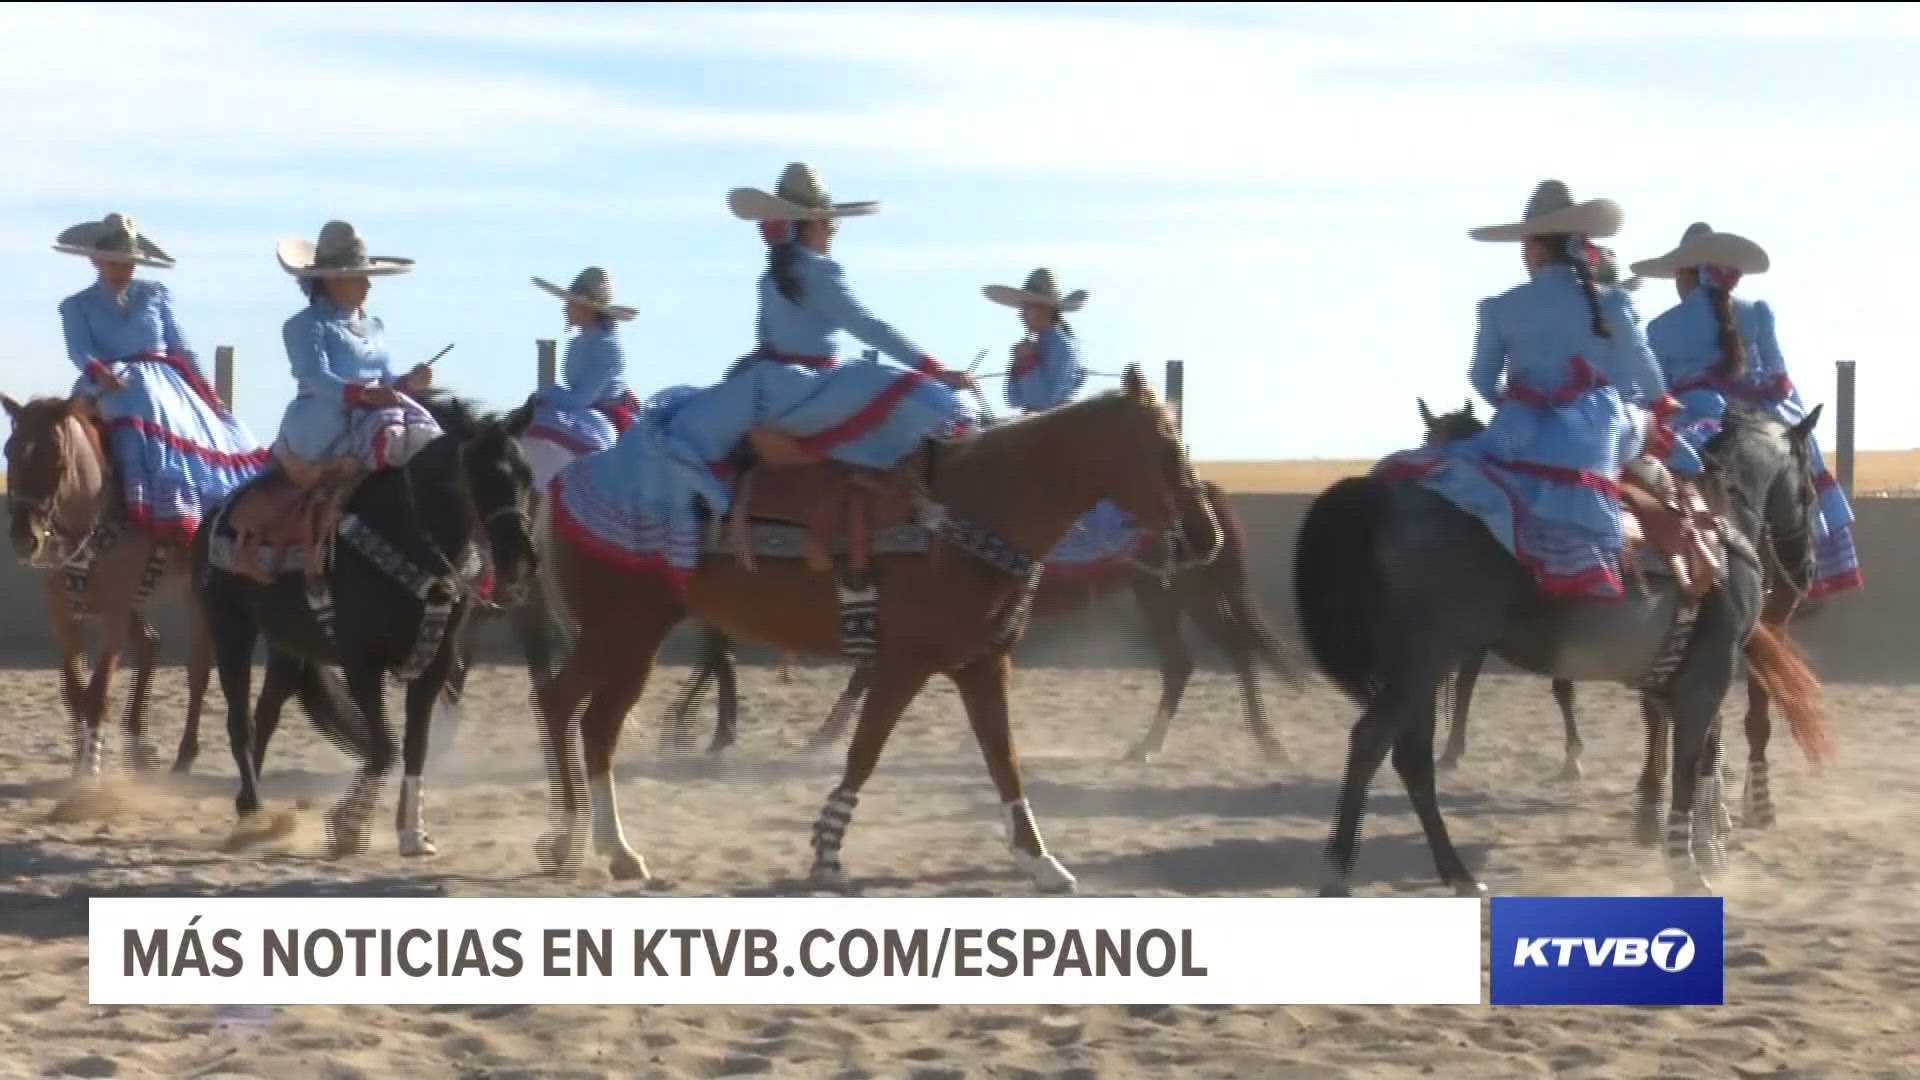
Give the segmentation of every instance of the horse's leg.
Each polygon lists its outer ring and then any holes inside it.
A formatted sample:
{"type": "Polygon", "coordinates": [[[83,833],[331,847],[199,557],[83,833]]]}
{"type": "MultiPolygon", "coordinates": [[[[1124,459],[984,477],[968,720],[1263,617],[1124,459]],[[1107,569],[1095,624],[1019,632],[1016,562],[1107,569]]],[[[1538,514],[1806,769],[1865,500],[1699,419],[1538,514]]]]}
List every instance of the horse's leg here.
{"type": "Polygon", "coordinates": [[[1475,654],[1463,663],[1454,677],[1448,739],[1437,765],[1438,771],[1449,772],[1455,769],[1464,753],[1466,742],[1467,719],[1470,713],[1470,701],[1486,657],[1485,652],[1475,654]]]}
{"type": "Polygon", "coordinates": [[[1565,736],[1565,756],[1562,770],[1555,779],[1562,782],[1577,782],[1584,776],[1582,761],[1584,746],[1578,734],[1574,702],[1574,683],[1565,679],[1555,679],[1552,683],[1552,693],[1562,716],[1565,736]]]}
{"type": "Polygon", "coordinates": [[[840,858],[844,836],[861,789],[870,778],[892,730],[902,712],[924,686],[931,673],[917,668],[907,669],[885,663],[885,652],[874,666],[870,686],[851,741],[841,783],[828,798],[813,826],[812,843],[815,856],[810,878],[817,886],[845,890],[851,884],[840,858]]]}
{"type": "MultiPolygon", "coordinates": [[[[1703,606],[1688,659],[1675,674],[1670,685],[1669,698],[1673,726],[1670,799],[1665,837],[1665,855],[1674,889],[1682,893],[1710,893],[1712,885],[1702,873],[1695,853],[1698,788],[1708,769],[1715,767],[1713,742],[1718,713],[1737,663],[1733,646],[1714,639],[1729,636],[1731,616],[1723,594],[1720,604],[1703,606]]],[[[1710,821],[1705,838],[1708,863],[1725,858],[1712,852],[1715,828],[1711,815],[1700,815],[1710,821]]]]}
{"type": "Polygon", "coordinates": [[[1164,587],[1155,579],[1142,575],[1133,580],[1133,591],[1138,605],[1146,621],[1149,637],[1159,660],[1162,690],[1154,718],[1148,730],[1125,755],[1126,761],[1143,762],[1163,750],[1172,720],[1195,666],[1181,630],[1179,603],[1172,590],[1164,587]]]}
{"type": "MultiPolygon", "coordinates": [[[[699,632],[699,643],[695,665],[680,695],[669,707],[661,729],[660,748],[663,754],[680,754],[691,751],[693,739],[692,727],[695,713],[709,683],[715,676],[717,667],[730,649],[729,641],[721,631],[704,626],[699,632]]],[[[713,742],[719,745],[720,733],[716,730],[713,742]]]]}
{"type": "MultiPolygon", "coordinates": [[[[205,614],[199,599],[189,583],[183,590],[188,623],[188,697],[186,722],[171,771],[181,775],[190,771],[199,753],[199,732],[211,667],[211,645],[205,614]]],[[[190,583],[191,566],[185,572],[190,583]]]]}
{"type": "Polygon", "coordinates": [[[401,750],[403,773],[396,815],[396,839],[398,852],[404,857],[437,855],[437,848],[424,824],[422,783],[429,748],[433,714],[447,686],[460,651],[455,645],[465,636],[467,612],[458,612],[454,627],[460,634],[442,642],[437,655],[406,688],[404,698],[405,715],[401,750]]]}
{"type": "Polygon", "coordinates": [[[829,748],[838,742],[844,734],[847,726],[855,715],[855,711],[872,686],[872,668],[854,667],[850,673],[849,678],[823,724],[810,739],[808,745],[808,750],[820,750],[829,748]]]}
{"type": "Polygon", "coordinates": [[[137,609],[128,612],[128,633],[134,661],[134,677],[122,722],[130,762],[136,770],[145,771],[157,768],[158,760],[146,737],[147,706],[150,695],[159,640],[158,632],[137,609]]]}
{"type": "Polygon", "coordinates": [[[1042,892],[1071,892],[1077,885],[1072,874],[1047,850],[1024,792],[1010,726],[1007,691],[1011,660],[1005,653],[986,656],[949,675],[961,696],[971,725],[1000,798],[1007,825],[1009,846],[1015,863],[1042,892]]]}
{"type": "Polygon", "coordinates": [[[1404,725],[1392,748],[1394,768],[1401,778],[1430,847],[1440,879],[1460,896],[1477,897],[1485,894],[1485,888],[1477,882],[1460,857],[1449,836],[1437,802],[1433,747],[1438,680],[1423,680],[1410,687],[1406,705],[1411,711],[1412,722],[1404,725]]]}
{"type": "Polygon", "coordinates": [[[575,715],[618,663],[618,658],[596,655],[599,635],[583,625],[575,629],[573,649],[551,678],[535,686],[536,711],[541,723],[542,747],[549,778],[549,797],[553,828],[535,842],[536,858],[544,871],[555,874],[575,874],[584,862],[587,807],[583,795],[584,780],[572,744],[575,715]]]}
{"type": "Polygon", "coordinates": [[[537,682],[548,677],[552,671],[553,653],[549,632],[549,613],[543,598],[536,588],[523,603],[508,613],[509,624],[521,649],[530,680],[537,682]]]}
{"type": "Polygon", "coordinates": [[[631,662],[606,680],[588,701],[580,721],[584,763],[592,816],[594,850],[609,859],[609,872],[615,880],[644,880],[649,876],[643,858],[629,846],[619,817],[611,768],[624,719],[643,694],[654,660],[654,652],[641,645],[631,662]]]}
{"type": "MultiPolygon", "coordinates": [[[[1423,737],[1430,743],[1434,733],[1431,718],[1439,685],[1448,670],[1458,670],[1458,662],[1419,663],[1406,642],[1396,641],[1378,659],[1374,668],[1381,683],[1351,731],[1346,765],[1326,852],[1329,876],[1319,893],[1324,897],[1348,896],[1369,786],[1389,751],[1408,738],[1423,737]]],[[[1465,876],[1449,841],[1443,846],[1446,836],[1435,805],[1428,808],[1432,821],[1421,815],[1438,868],[1443,876],[1452,869],[1465,876]]],[[[1401,754],[1418,782],[1422,765],[1410,749],[1401,754]]]]}
{"type": "Polygon", "coordinates": [[[1643,770],[1636,791],[1636,806],[1634,822],[1634,840],[1638,846],[1652,848],[1659,844],[1663,826],[1661,806],[1670,756],[1671,736],[1670,718],[1663,703],[1651,695],[1642,693],[1641,710],[1646,743],[1643,770]]]}
{"type": "Polygon", "coordinates": [[[98,638],[97,661],[83,695],[83,711],[87,727],[79,772],[83,775],[97,775],[101,772],[107,745],[105,723],[113,676],[117,667],[120,654],[126,644],[130,627],[128,618],[109,616],[103,612],[95,621],[98,638]]]}
{"type": "Polygon", "coordinates": [[[59,673],[62,697],[74,742],[74,771],[77,776],[81,771],[88,741],[88,727],[83,711],[84,682],[86,675],[83,663],[84,646],[82,621],[74,611],[65,589],[63,576],[56,571],[43,575],[48,615],[61,656],[59,673]]]}
{"type": "Polygon", "coordinates": [[[1743,822],[1747,827],[1763,829],[1772,827],[1776,822],[1775,808],[1771,797],[1767,753],[1771,731],[1768,694],[1757,676],[1749,670],[1747,681],[1748,704],[1744,724],[1749,753],[1748,767],[1743,796],[1743,822]]]}
{"type": "MultiPolygon", "coordinates": [[[[253,707],[253,758],[257,776],[264,773],[264,762],[271,739],[276,730],[286,703],[298,690],[306,662],[269,645],[262,687],[253,707]]],[[[316,726],[342,749],[352,753],[352,743],[342,738],[327,717],[319,716],[309,706],[308,711],[316,726]]]]}
{"type": "Polygon", "coordinates": [[[739,714],[737,666],[731,647],[720,649],[716,657],[717,701],[717,719],[714,737],[709,747],[709,754],[719,754],[736,742],[739,714]]]}
{"type": "MultiPolygon", "coordinates": [[[[258,759],[253,749],[254,733],[250,711],[252,659],[258,636],[258,628],[239,600],[228,596],[214,596],[207,599],[207,625],[213,648],[216,668],[227,711],[227,734],[239,781],[239,790],[235,802],[237,816],[243,819],[260,811],[258,789],[258,759]]],[[[244,587],[227,578],[219,583],[223,589],[244,587]]],[[[273,653],[270,649],[267,670],[272,673],[273,653]]]]}
{"type": "Polygon", "coordinates": [[[1234,667],[1240,686],[1243,713],[1251,735],[1267,764],[1278,765],[1288,762],[1288,754],[1269,724],[1256,671],[1260,643],[1253,629],[1243,624],[1226,601],[1208,592],[1200,592],[1201,580],[1190,575],[1175,579],[1171,591],[1184,594],[1188,615],[1234,667]]]}
{"type": "Polygon", "coordinates": [[[355,658],[341,666],[351,695],[366,726],[367,741],[361,767],[348,790],[327,815],[327,828],[331,850],[336,857],[363,854],[370,848],[372,814],[392,765],[395,746],[384,700],[385,672],[363,659],[355,658]]]}

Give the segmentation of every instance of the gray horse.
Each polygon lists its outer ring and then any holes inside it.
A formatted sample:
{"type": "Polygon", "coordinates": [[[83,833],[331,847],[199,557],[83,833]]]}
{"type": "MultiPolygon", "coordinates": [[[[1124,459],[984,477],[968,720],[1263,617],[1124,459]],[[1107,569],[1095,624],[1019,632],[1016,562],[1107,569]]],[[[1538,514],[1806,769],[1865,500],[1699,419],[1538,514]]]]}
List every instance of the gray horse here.
{"type": "Polygon", "coordinates": [[[1730,409],[1721,432],[1706,448],[1707,479],[1726,494],[1728,555],[1725,581],[1702,598],[1687,628],[1682,596],[1653,559],[1643,585],[1629,577],[1626,597],[1614,602],[1548,597],[1537,591],[1530,574],[1477,519],[1414,480],[1369,476],[1343,479],[1316,498],[1302,526],[1296,551],[1295,598],[1309,652],[1327,676],[1364,707],[1354,727],[1327,853],[1330,875],[1322,896],[1348,896],[1366,794],[1389,749],[1432,851],[1440,880],[1462,895],[1485,894],[1449,839],[1437,802],[1433,745],[1438,688],[1462,663],[1490,651],[1524,672],[1576,681],[1610,681],[1636,686],[1657,716],[1649,737],[1664,745],[1671,730],[1671,793],[1664,854],[1677,892],[1711,891],[1695,851],[1715,870],[1724,865],[1727,818],[1718,794],[1718,711],[1743,654],[1789,713],[1793,728],[1816,759],[1825,747],[1816,683],[1787,640],[1760,622],[1764,557],[1776,558],[1784,579],[1803,592],[1811,576],[1815,492],[1806,444],[1820,411],[1790,428],[1763,414],[1730,409]],[[1707,828],[1695,830],[1695,798],[1704,778],[1707,828]]]}

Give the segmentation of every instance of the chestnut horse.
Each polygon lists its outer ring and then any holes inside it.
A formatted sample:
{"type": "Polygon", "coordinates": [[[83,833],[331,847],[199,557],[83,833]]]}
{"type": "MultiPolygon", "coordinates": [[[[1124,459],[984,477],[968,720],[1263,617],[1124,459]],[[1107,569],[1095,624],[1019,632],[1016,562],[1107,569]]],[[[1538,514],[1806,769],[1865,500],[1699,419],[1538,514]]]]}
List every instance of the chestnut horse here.
{"type": "MultiPolygon", "coordinates": [[[[1126,761],[1144,761],[1163,750],[1169,730],[1195,666],[1183,633],[1182,616],[1197,626],[1233,666],[1240,686],[1243,713],[1250,734],[1265,760],[1278,765],[1289,760],[1284,745],[1269,724],[1256,672],[1261,662],[1295,689],[1303,684],[1302,671],[1263,617],[1253,599],[1247,573],[1245,529],[1224,491],[1211,482],[1202,484],[1202,499],[1223,540],[1217,559],[1187,566],[1169,577],[1141,564],[1123,565],[1095,575],[1063,579],[1044,574],[1034,599],[1032,618],[1042,621],[1076,614],[1123,587],[1131,588],[1159,662],[1163,689],[1150,727],[1126,753],[1126,761]]],[[[699,665],[679,697],[669,707],[662,737],[670,750],[690,745],[693,714],[709,680],[719,684],[718,720],[708,753],[719,753],[737,740],[737,680],[731,640],[720,630],[701,628],[699,665]]],[[[870,683],[870,670],[856,667],[823,724],[810,741],[810,749],[823,749],[840,741],[870,683]]],[[[1199,520],[1183,520],[1183,542],[1192,544],[1211,526],[1199,520]]]]}
{"type": "MultiPolygon", "coordinates": [[[[1108,498],[1144,528],[1164,535],[1200,492],[1171,416],[1134,366],[1127,369],[1122,388],[955,440],[926,443],[928,550],[918,554],[874,554],[879,596],[872,683],[852,739],[843,776],[813,825],[813,884],[843,891],[850,883],[840,856],[851,813],[899,716],[934,674],[945,674],[957,687],[1001,803],[1013,860],[1043,891],[1069,891],[1076,880],[1047,849],[1024,794],[1006,702],[1012,651],[1023,631],[1036,568],[1084,512],[1108,498]]],[[[610,771],[620,726],[644,689],[662,640],[684,617],[775,649],[831,658],[845,650],[836,578],[796,558],[759,558],[753,570],[733,555],[707,554],[682,590],[659,574],[621,567],[576,545],[555,516],[542,535],[548,555],[542,580],[573,627],[569,655],[553,678],[537,687],[557,827],[537,845],[544,869],[572,873],[584,860],[588,812],[582,788],[591,788],[593,838],[615,878],[644,878],[647,867],[622,836],[610,771]],[[569,743],[576,714],[584,747],[584,784],[569,743]]],[[[1204,557],[1218,554],[1218,530],[1204,557]]]]}
{"type": "Polygon", "coordinates": [[[159,541],[127,523],[122,486],[114,473],[106,433],[84,402],[69,398],[36,398],[23,404],[0,394],[13,430],[6,443],[10,539],[19,562],[41,573],[49,616],[59,645],[62,698],[76,733],[75,776],[98,775],[107,749],[104,727],[119,654],[132,644],[136,674],[123,722],[131,760],[141,769],[153,764],[144,735],[146,709],[159,637],[145,617],[145,605],[156,591],[176,589],[191,618],[187,718],[172,770],[186,773],[197,756],[199,722],[211,668],[209,639],[190,589],[188,549],[159,541]],[[97,649],[90,679],[82,674],[83,624],[92,623],[97,649]]]}

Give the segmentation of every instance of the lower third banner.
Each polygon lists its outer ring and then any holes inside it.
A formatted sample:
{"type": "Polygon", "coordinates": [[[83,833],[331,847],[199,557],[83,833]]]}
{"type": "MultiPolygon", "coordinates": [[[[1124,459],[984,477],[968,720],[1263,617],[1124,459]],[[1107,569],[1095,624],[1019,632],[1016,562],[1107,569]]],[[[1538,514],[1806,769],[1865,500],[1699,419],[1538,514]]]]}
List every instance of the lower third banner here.
{"type": "Polygon", "coordinates": [[[90,900],[90,1002],[94,1004],[1259,1004],[1477,1004],[1482,1000],[1481,903],[1457,898],[433,898],[98,898],[90,900]]]}

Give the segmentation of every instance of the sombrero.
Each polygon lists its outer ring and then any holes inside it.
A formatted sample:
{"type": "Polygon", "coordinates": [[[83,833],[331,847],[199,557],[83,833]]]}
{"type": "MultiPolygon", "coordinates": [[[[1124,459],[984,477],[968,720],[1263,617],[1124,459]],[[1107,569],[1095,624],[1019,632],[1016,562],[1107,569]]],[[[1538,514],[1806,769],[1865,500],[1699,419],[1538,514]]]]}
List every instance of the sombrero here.
{"type": "Polygon", "coordinates": [[[65,253],[123,261],[156,268],[171,268],[176,261],[138,231],[132,219],[114,211],[100,220],[76,224],[62,231],[53,245],[54,250],[65,253]]]}
{"type": "Polygon", "coordinates": [[[728,193],[728,205],[734,215],[744,220],[771,221],[823,220],[832,218],[869,215],[877,212],[880,205],[877,201],[834,203],[822,179],[809,164],[795,162],[787,166],[779,179],[775,192],[771,194],[756,188],[736,188],[728,193]]]}
{"type": "Polygon", "coordinates": [[[321,229],[317,242],[297,238],[280,240],[275,247],[280,264],[288,273],[301,278],[344,278],[382,276],[406,273],[412,269],[414,259],[388,256],[369,256],[364,242],[354,227],[345,221],[328,221],[321,229]]]}
{"type": "Polygon", "coordinates": [[[531,278],[534,285],[561,299],[580,303],[600,313],[619,320],[630,320],[638,314],[634,308],[613,304],[611,280],[607,271],[599,267],[588,267],[577,275],[570,289],[563,289],[539,277],[531,278]]]}
{"type": "Polygon", "coordinates": [[[1522,219],[1518,222],[1470,229],[1469,236],[1474,240],[1492,242],[1513,242],[1536,236],[1571,233],[1596,238],[1612,237],[1623,223],[1623,211],[1614,201],[1602,198],[1575,204],[1566,185],[1558,180],[1549,179],[1540,182],[1526,206],[1522,219]]]}
{"type": "Polygon", "coordinates": [[[1632,264],[1631,269],[1635,274],[1647,277],[1672,278],[1681,270],[1707,265],[1728,267],[1743,275],[1763,273],[1770,268],[1770,257],[1757,243],[1736,234],[1715,231],[1707,223],[1697,222],[1687,227],[1679,244],[1672,250],[1660,256],[1632,264]]]}
{"type": "Polygon", "coordinates": [[[1020,307],[1031,304],[1048,307],[1064,313],[1071,313],[1080,309],[1088,297],[1086,290],[1077,290],[1063,297],[1051,270],[1039,267],[1029,275],[1023,288],[1017,289],[1003,285],[988,285],[983,288],[983,293],[989,300],[1011,307],[1020,307]]]}

